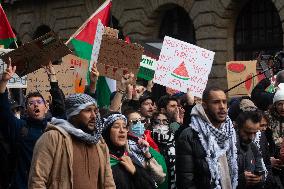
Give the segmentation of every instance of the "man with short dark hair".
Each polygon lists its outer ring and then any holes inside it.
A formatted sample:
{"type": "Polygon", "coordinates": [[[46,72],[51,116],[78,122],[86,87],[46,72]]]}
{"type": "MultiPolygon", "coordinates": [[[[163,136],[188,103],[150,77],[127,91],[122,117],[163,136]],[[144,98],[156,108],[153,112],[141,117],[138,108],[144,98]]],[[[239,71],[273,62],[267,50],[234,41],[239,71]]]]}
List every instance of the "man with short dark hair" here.
{"type": "Polygon", "coordinates": [[[240,113],[236,120],[237,133],[238,163],[238,170],[239,174],[238,187],[240,189],[248,189],[246,188],[253,189],[262,188],[263,184],[264,184],[265,174],[264,164],[260,153],[257,147],[253,142],[255,138],[260,125],[261,118],[260,114],[256,111],[248,111],[240,113]]]}
{"type": "Polygon", "coordinates": [[[227,100],[224,91],[218,88],[207,88],[203,94],[203,103],[194,106],[191,113],[191,122],[188,128],[184,129],[176,141],[176,162],[177,184],[177,189],[189,189],[193,188],[200,189],[213,189],[217,188],[228,189],[235,189],[237,186],[238,173],[237,160],[236,135],[231,121],[227,114],[227,100]]]}
{"type": "Polygon", "coordinates": [[[29,189],[43,188],[56,189],[81,189],[110,189],[115,188],[114,182],[109,160],[109,153],[107,145],[101,136],[103,128],[103,124],[99,112],[96,101],[90,96],[86,94],[75,94],[67,97],[65,102],[66,104],[66,112],[68,121],[61,119],[53,118],[47,128],[45,133],[38,140],[35,147],[30,171],[29,182],[29,189]]]}
{"type": "MultiPolygon", "coordinates": [[[[12,179],[12,188],[17,188],[26,189],[27,187],[28,175],[33,152],[34,146],[37,140],[42,134],[46,127],[48,120],[46,116],[48,109],[46,102],[40,93],[37,92],[29,94],[26,99],[26,117],[19,119],[14,116],[14,113],[10,109],[10,105],[8,102],[8,93],[6,89],[9,78],[10,80],[16,71],[16,67],[11,67],[11,61],[2,75],[0,82],[0,121],[1,119],[0,129],[3,134],[8,140],[18,144],[18,157],[17,168],[14,176],[12,179]]],[[[64,102],[62,92],[59,87],[55,76],[55,72],[51,64],[47,66],[47,71],[50,71],[49,76],[51,83],[51,89],[50,91],[53,98],[53,105],[56,109],[57,113],[61,113],[64,112],[64,102]]]]}

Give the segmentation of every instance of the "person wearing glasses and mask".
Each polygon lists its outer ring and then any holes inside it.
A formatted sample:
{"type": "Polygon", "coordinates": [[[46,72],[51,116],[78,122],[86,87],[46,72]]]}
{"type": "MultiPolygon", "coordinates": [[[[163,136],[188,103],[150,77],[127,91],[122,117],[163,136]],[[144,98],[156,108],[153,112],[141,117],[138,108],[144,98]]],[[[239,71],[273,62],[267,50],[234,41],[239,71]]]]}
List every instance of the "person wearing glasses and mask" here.
{"type": "Polygon", "coordinates": [[[147,143],[146,135],[144,135],[145,128],[144,124],[145,122],[142,118],[141,114],[137,111],[133,110],[128,112],[127,116],[128,120],[128,125],[129,129],[128,134],[128,139],[129,153],[135,157],[142,164],[144,168],[150,170],[151,174],[152,177],[159,187],[160,188],[166,189],[167,187],[166,175],[167,171],[165,161],[163,156],[158,152],[151,147],[150,146],[148,142],[147,143]]]}
{"type": "MultiPolygon", "coordinates": [[[[16,70],[16,66],[12,67],[11,59],[6,69],[0,78],[0,118],[1,122],[0,127],[1,131],[9,140],[14,142],[18,144],[17,147],[18,159],[16,171],[12,177],[12,181],[11,188],[19,188],[24,189],[28,188],[27,185],[29,171],[34,148],[35,144],[38,139],[43,133],[47,125],[48,120],[46,114],[48,111],[48,107],[45,100],[42,95],[38,92],[34,92],[30,93],[26,96],[25,104],[25,108],[26,116],[18,119],[10,109],[11,107],[8,101],[8,92],[6,88],[8,81],[12,78],[16,70]]],[[[54,112],[52,111],[53,116],[61,116],[60,113],[64,113],[64,98],[58,85],[57,80],[55,74],[55,70],[50,62],[49,65],[45,67],[47,73],[49,77],[51,87],[50,91],[53,101],[54,112]]]]}
{"type": "Polygon", "coordinates": [[[114,181],[115,181],[116,189],[142,189],[146,188],[151,189],[157,188],[156,187],[155,183],[151,176],[149,171],[145,169],[139,161],[132,155],[128,153],[127,144],[127,133],[129,129],[127,123],[126,117],[122,114],[118,112],[113,112],[107,116],[104,120],[104,125],[105,127],[103,132],[103,136],[109,149],[110,157],[110,162],[112,170],[114,181]]]}
{"type": "Polygon", "coordinates": [[[175,185],[176,180],[175,167],[175,146],[174,133],[169,127],[170,122],[165,114],[157,112],[158,113],[154,113],[152,121],[151,120],[152,126],[152,137],[158,145],[161,154],[164,156],[168,170],[168,177],[169,189],[173,189],[176,188],[176,183],[175,185]]]}

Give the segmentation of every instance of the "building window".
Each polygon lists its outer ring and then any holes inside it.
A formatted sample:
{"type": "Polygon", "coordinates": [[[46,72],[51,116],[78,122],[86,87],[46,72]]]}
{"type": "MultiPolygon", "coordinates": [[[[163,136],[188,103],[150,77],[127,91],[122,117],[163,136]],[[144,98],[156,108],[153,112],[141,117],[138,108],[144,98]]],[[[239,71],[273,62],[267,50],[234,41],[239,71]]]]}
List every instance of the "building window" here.
{"type": "Polygon", "coordinates": [[[194,27],[192,22],[188,14],[182,7],[176,6],[172,8],[165,11],[161,22],[159,34],[159,39],[163,40],[164,36],[166,35],[183,41],[188,42],[192,44],[196,44],[194,27]]]}
{"type": "Polygon", "coordinates": [[[273,3],[269,0],[250,0],[244,7],[241,11],[238,17],[236,26],[235,35],[235,60],[249,60],[256,59],[259,53],[262,52],[273,55],[278,51],[283,50],[283,34],[282,27],[279,15],[273,3]]]}

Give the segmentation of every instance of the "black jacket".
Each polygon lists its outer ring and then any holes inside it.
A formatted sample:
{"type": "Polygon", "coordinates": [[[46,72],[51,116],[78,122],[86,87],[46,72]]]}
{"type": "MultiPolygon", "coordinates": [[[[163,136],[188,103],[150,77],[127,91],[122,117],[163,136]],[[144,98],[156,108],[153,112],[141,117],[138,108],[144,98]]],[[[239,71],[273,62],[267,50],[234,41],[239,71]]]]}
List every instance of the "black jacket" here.
{"type": "Polygon", "coordinates": [[[189,128],[185,128],[176,141],[176,168],[177,180],[176,184],[178,189],[207,189],[214,188],[210,181],[211,180],[211,176],[208,164],[206,160],[206,153],[201,143],[197,132],[192,129],[193,128],[187,127],[189,128]]]}
{"type": "Polygon", "coordinates": [[[132,161],[136,169],[136,171],[133,176],[128,172],[122,164],[118,164],[111,167],[112,169],[113,177],[115,182],[116,188],[117,189],[152,189],[156,188],[155,183],[146,169],[144,169],[140,163],[132,157],[132,161]]]}
{"type": "Polygon", "coordinates": [[[238,189],[255,189],[262,188],[264,183],[262,182],[254,186],[248,187],[247,188],[244,173],[245,171],[249,171],[253,173],[256,171],[263,171],[264,169],[262,165],[261,160],[262,157],[257,147],[254,143],[246,144],[242,144],[238,138],[237,144],[238,156],[238,170],[239,174],[238,183],[238,189]]]}
{"type": "Polygon", "coordinates": [[[255,87],[252,91],[251,96],[252,99],[256,106],[260,109],[264,111],[268,110],[269,105],[273,104],[273,101],[274,93],[270,93],[265,91],[266,88],[271,84],[269,79],[266,78],[266,79],[261,80],[255,87]]]}

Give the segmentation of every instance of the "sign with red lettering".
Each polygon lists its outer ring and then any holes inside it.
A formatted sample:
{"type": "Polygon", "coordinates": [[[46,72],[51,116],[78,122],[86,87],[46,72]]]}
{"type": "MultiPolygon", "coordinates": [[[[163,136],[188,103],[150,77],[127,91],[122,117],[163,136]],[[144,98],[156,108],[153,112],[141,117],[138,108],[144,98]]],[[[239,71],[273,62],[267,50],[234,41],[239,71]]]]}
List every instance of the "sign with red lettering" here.
{"type": "Polygon", "coordinates": [[[209,74],[210,73],[215,53],[211,51],[207,50],[191,44],[166,36],[164,39],[162,48],[155,73],[154,78],[154,82],[186,93],[188,88],[194,96],[201,97],[207,83],[209,74]]]}
{"type": "Polygon", "coordinates": [[[102,75],[115,80],[120,80],[123,75],[131,72],[137,77],[138,72],[142,55],[144,50],[142,46],[137,44],[129,44],[123,41],[124,40],[117,39],[111,36],[103,34],[101,45],[100,49],[97,66],[100,75],[102,75]]]}
{"type": "MultiPolygon", "coordinates": [[[[68,55],[62,58],[63,65],[64,64],[65,64],[69,65],[71,69],[74,69],[73,76],[72,78],[69,78],[69,81],[73,80],[74,81],[75,91],[77,93],[84,93],[85,87],[86,83],[87,85],[87,80],[86,78],[88,70],[88,61],[71,54],[68,55]]],[[[58,79],[66,80],[66,77],[62,78],[60,78],[58,79]]]]}

